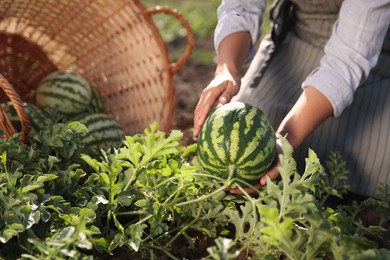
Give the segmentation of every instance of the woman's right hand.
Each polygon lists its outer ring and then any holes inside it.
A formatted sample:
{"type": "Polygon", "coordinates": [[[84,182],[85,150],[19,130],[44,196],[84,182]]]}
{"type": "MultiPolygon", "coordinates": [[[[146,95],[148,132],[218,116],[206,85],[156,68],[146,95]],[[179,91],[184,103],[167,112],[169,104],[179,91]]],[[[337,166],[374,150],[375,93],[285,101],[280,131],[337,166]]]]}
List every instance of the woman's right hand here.
{"type": "Polygon", "coordinates": [[[240,88],[242,68],[246,57],[251,46],[251,38],[249,32],[245,31],[238,31],[227,36],[223,39],[218,47],[218,58],[216,70],[214,78],[202,92],[199,100],[194,112],[194,131],[193,135],[194,139],[197,139],[199,132],[211,109],[217,103],[224,104],[229,103],[233,96],[237,94],[240,88]]]}
{"type": "Polygon", "coordinates": [[[202,92],[194,113],[194,130],[193,137],[196,139],[203,124],[206,119],[212,108],[217,102],[221,104],[225,104],[229,102],[239,91],[241,82],[240,75],[235,75],[229,71],[227,65],[223,64],[218,66],[214,78],[202,92]]]}

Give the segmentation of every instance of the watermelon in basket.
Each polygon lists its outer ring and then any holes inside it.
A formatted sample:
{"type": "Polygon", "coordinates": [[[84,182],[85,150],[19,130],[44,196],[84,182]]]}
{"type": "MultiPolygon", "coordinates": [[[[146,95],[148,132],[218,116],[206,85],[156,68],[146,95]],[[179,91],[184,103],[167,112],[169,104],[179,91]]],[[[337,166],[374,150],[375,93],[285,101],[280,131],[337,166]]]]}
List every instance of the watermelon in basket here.
{"type": "MultiPolygon", "coordinates": [[[[44,77],[55,71],[65,70],[80,74],[96,88],[102,101],[105,112],[118,122],[126,134],[140,133],[152,123],[157,122],[161,130],[168,132],[171,128],[175,102],[173,80],[174,75],[185,63],[191,54],[194,46],[193,34],[187,21],[175,10],[167,7],[147,9],[139,0],[96,1],[78,1],[60,0],[56,1],[34,0],[12,0],[0,5],[0,85],[6,93],[0,96],[0,102],[4,103],[11,99],[15,109],[23,110],[22,102],[36,104],[37,87],[44,77]],[[165,44],[152,18],[157,14],[166,14],[178,19],[187,32],[187,46],[182,56],[175,62],[171,61],[165,44]]],[[[20,110],[18,114],[25,125],[23,132],[28,132],[28,117],[20,110]]],[[[7,133],[6,120],[3,113],[0,113],[1,129],[7,133]]]]}

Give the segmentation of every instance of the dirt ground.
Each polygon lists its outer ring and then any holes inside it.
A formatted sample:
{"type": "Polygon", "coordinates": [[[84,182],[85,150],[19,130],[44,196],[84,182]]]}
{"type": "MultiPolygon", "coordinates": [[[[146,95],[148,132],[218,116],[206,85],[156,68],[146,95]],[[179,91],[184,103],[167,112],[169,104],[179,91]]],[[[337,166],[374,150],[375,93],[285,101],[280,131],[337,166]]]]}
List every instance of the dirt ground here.
{"type": "MultiPolygon", "coordinates": [[[[174,75],[174,81],[176,96],[175,94],[176,104],[172,128],[177,129],[182,131],[184,135],[182,141],[183,145],[187,145],[193,143],[192,137],[193,117],[193,113],[200,96],[201,91],[204,89],[212,78],[216,64],[206,65],[189,59],[179,71],[174,75]]],[[[204,50],[209,50],[214,51],[213,46],[212,39],[196,39],[195,44],[195,49],[198,48],[204,50]]],[[[176,46],[171,46],[168,48],[173,48],[176,46]]]]}

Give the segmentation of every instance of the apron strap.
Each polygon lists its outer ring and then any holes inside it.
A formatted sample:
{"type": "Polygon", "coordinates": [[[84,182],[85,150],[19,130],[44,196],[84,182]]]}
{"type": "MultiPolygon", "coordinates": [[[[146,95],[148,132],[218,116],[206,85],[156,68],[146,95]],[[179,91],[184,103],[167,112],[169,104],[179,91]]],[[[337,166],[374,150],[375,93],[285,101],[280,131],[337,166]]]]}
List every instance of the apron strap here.
{"type": "Polygon", "coordinates": [[[251,81],[250,87],[253,88],[257,87],[269,64],[275,51],[276,51],[278,45],[280,45],[285,38],[288,32],[291,28],[294,22],[295,18],[295,4],[288,0],[275,0],[272,5],[270,9],[270,17],[272,29],[270,34],[265,36],[260,45],[258,52],[255,57],[256,61],[251,61],[253,62],[252,66],[256,66],[256,72],[252,82],[251,81]]]}
{"type": "Polygon", "coordinates": [[[272,29],[271,33],[272,39],[276,44],[280,44],[285,38],[287,33],[291,28],[295,21],[295,12],[296,6],[292,1],[288,0],[275,0],[272,5],[270,9],[270,19],[272,23],[272,29]]]}

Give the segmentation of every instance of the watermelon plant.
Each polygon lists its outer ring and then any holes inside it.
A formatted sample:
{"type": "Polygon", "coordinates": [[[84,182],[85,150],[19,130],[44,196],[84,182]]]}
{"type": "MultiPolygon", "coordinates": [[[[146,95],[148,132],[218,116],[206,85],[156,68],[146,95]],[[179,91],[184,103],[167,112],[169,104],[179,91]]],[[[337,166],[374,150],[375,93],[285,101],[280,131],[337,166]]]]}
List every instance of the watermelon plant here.
{"type": "Polygon", "coordinates": [[[36,91],[36,104],[42,108],[49,107],[55,109],[64,114],[73,114],[83,112],[91,102],[92,96],[92,88],[89,82],[80,74],[73,72],[60,70],[51,73],[44,78],[42,80],[39,84],[36,91]]]}
{"type": "Polygon", "coordinates": [[[96,259],[126,258],[143,259],[231,259],[237,257],[244,259],[384,259],[389,256],[389,248],[373,241],[371,237],[383,238],[382,242],[390,241],[383,235],[384,228],[380,226],[364,226],[355,213],[364,207],[375,206],[384,222],[389,221],[390,189],[385,185],[379,195],[362,204],[355,204],[349,208],[331,208],[321,202],[330,194],[341,196],[347,187],[337,182],[342,180],[346,173],[343,162],[338,154],[333,154],[323,167],[314,152],[310,150],[305,172],[298,173],[292,155],[292,148],[282,139],[283,152],[280,181],[269,182],[263,190],[257,190],[254,196],[245,193],[240,182],[236,182],[237,187],[243,190],[243,195],[235,195],[225,191],[238,179],[228,180],[202,170],[196,156],[196,144],[184,147],[178,144],[183,135],[180,131],[174,130],[168,134],[158,131],[158,126],[153,124],[142,133],[126,137],[120,145],[104,149],[85,146],[81,139],[89,129],[78,121],[67,123],[54,123],[29,134],[29,144],[19,143],[20,133],[8,139],[0,139],[0,259],[96,259]]]}
{"type": "Polygon", "coordinates": [[[87,108],[87,112],[94,113],[105,113],[105,107],[103,102],[102,97],[97,87],[93,85],[91,85],[92,94],[91,101],[87,108]]]}
{"type": "Polygon", "coordinates": [[[260,178],[272,164],[276,153],[276,138],[275,133],[263,112],[258,108],[246,103],[238,102],[232,102],[227,104],[220,106],[207,118],[200,132],[198,140],[198,148],[197,152],[201,164],[206,171],[228,179],[235,177],[252,183],[260,178]]]}

